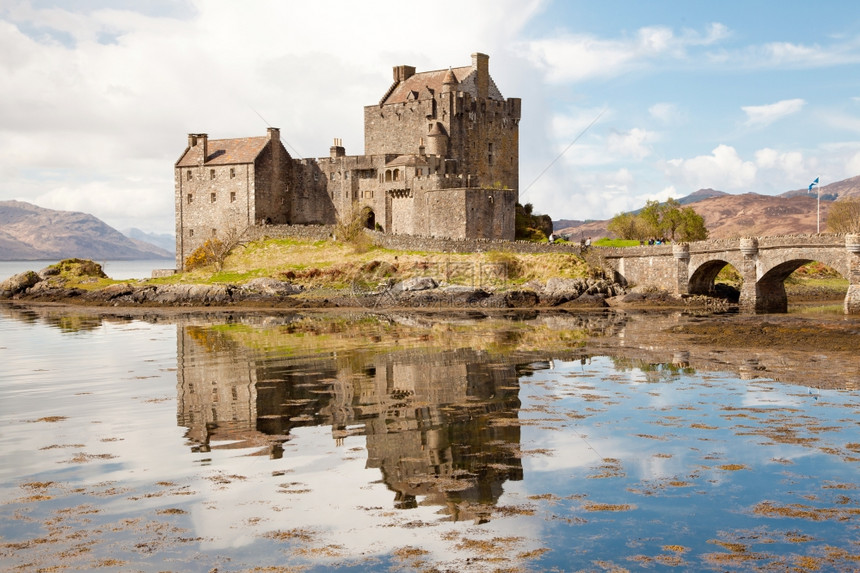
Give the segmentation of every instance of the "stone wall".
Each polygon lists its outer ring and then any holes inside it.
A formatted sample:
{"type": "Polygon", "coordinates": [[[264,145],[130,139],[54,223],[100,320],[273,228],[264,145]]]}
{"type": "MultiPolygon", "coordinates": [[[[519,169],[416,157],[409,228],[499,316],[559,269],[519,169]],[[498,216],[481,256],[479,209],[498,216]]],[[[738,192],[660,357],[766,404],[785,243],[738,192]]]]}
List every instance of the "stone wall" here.
{"type": "Polygon", "coordinates": [[[317,160],[311,159],[302,159],[293,161],[293,169],[290,188],[291,214],[290,223],[296,225],[334,224],[338,219],[338,213],[333,199],[328,189],[327,172],[317,160]]]}
{"type": "Polygon", "coordinates": [[[488,100],[475,100],[465,94],[462,114],[453,117],[450,126],[450,156],[460,161],[460,172],[475,174],[481,186],[514,189],[519,188],[518,169],[518,130],[520,107],[520,99],[512,98],[505,101],[488,100]]]}
{"type": "Polygon", "coordinates": [[[844,309],[846,314],[860,315],[860,234],[854,234],[846,236],[846,246],[849,270],[848,271],[849,286],[846,296],[844,309]]]}
{"type": "MultiPolygon", "coordinates": [[[[579,255],[581,251],[579,244],[554,244],[523,241],[492,240],[486,239],[464,239],[460,240],[442,237],[426,237],[402,234],[398,235],[366,230],[375,245],[394,250],[463,253],[478,252],[503,251],[527,254],[548,253],[559,253],[579,255]]],[[[287,238],[312,241],[326,240],[334,237],[336,229],[334,225],[273,225],[253,227],[246,230],[243,239],[248,240],[260,240],[266,238],[287,238]]]]}
{"type": "Polygon", "coordinates": [[[178,269],[182,268],[186,258],[208,240],[231,229],[240,230],[254,223],[256,171],[253,164],[238,165],[228,165],[184,167],[175,169],[176,249],[176,264],[178,269]]]}
{"type": "Polygon", "coordinates": [[[619,283],[656,286],[678,294],[703,294],[710,289],[719,270],[727,264],[733,265],[743,278],[740,302],[742,309],[759,312],[785,312],[788,305],[784,282],[789,275],[804,264],[813,261],[824,263],[838,272],[850,282],[845,301],[845,312],[851,314],[860,314],[860,235],[788,235],[767,237],[704,241],[668,246],[601,249],[607,267],[613,270],[619,283]]]}

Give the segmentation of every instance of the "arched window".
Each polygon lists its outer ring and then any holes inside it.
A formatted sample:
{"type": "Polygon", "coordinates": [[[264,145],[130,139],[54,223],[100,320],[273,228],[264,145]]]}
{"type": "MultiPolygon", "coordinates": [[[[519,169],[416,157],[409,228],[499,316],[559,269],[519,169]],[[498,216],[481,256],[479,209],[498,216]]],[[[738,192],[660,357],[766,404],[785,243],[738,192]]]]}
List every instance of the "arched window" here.
{"type": "Polygon", "coordinates": [[[385,181],[388,182],[392,181],[392,175],[391,170],[386,170],[385,175],[385,181]]]}
{"type": "Polygon", "coordinates": [[[395,181],[399,181],[400,179],[400,173],[399,169],[395,169],[393,172],[393,180],[395,181]]]}

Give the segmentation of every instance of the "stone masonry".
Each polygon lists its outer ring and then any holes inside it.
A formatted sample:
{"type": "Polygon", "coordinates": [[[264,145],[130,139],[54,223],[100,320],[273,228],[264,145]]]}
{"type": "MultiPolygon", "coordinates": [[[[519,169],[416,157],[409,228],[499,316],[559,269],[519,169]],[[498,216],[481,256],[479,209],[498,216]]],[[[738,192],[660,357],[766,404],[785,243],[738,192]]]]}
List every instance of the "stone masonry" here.
{"type": "Polygon", "coordinates": [[[522,100],[503,97],[489,73],[489,56],[475,53],[469,66],[417,73],[413,66],[394,66],[393,82],[379,102],[364,108],[365,146],[363,155],[347,155],[341,140],[335,139],[328,156],[315,159],[293,159],[283,146],[278,128],[269,128],[266,137],[212,140],[205,134],[189,134],[186,150],[175,164],[176,266],[181,271],[188,256],[208,240],[268,225],[331,225],[361,216],[367,227],[389,234],[456,239],[514,239],[515,206],[518,199],[518,129],[522,100]]]}
{"type": "Polygon", "coordinates": [[[649,285],[665,289],[676,294],[708,294],[713,288],[715,278],[722,268],[730,263],[743,277],[740,301],[741,309],[752,312],[787,312],[787,299],[784,282],[789,275],[803,265],[815,260],[828,265],[849,281],[844,307],[846,314],[860,314],[860,235],[796,235],[788,236],[715,240],[673,245],[609,249],[599,249],[608,268],[622,284],[649,285]]]}

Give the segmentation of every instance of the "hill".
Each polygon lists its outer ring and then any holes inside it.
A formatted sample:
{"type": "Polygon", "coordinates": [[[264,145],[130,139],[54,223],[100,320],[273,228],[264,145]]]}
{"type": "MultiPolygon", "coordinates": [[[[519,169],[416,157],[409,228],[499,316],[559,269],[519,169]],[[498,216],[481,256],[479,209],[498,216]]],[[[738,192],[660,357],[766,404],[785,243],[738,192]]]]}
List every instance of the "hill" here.
{"type": "Polygon", "coordinates": [[[78,258],[86,258],[95,260],[172,259],[173,253],[149,243],[129,238],[94,216],[84,213],[46,209],[25,202],[15,201],[0,201],[0,260],[28,260],[78,258]]]}
{"type": "MultiPolygon", "coordinates": [[[[817,229],[817,193],[809,193],[807,189],[789,191],[777,196],[763,195],[752,193],[733,195],[711,189],[702,189],[678,200],[683,205],[691,205],[704,219],[711,238],[730,238],[735,237],[803,233],[815,233],[817,229]]],[[[848,179],[821,186],[821,230],[825,231],[827,210],[832,203],[826,198],[860,198],[860,175],[848,179]]],[[[557,234],[568,235],[574,240],[590,237],[596,239],[609,235],[607,228],[609,220],[602,220],[573,225],[557,230],[557,234]]]]}
{"type": "Polygon", "coordinates": [[[176,244],[175,237],[169,234],[164,234],[148,233],[136,228],[132,228],[122,231],[126,236],[134,240],[142,241],[151,245],[154,245],[170,253],[175,251],[176,244]]]}
{"type": "MultiPolygon", "coordinates": [[[[854,177],[828,184],[822,185],[820,189],[822,199],[837,200],[841,198],[860,198],[860,175],[854,177]]],[[[788,197],[804,195],[817,196],[817,191],[815,188],[810,195],[808,187],[806,188],[789,191],[782,194],[783,197],[788,197]]]]}

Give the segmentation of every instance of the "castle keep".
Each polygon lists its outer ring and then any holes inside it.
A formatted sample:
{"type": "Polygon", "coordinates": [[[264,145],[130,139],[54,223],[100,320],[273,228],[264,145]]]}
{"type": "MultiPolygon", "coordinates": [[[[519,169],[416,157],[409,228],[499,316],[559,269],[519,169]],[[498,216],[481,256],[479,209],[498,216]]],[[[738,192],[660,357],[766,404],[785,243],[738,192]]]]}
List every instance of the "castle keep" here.
{"type": "Polygon", "coordinates": [[[187,147],[175,165],[176,267],[181,270],[187,257],[208,240],[257,225],[332,224],[362,216],[367,226],[386,233],[461,239],[513,239],[518,186],[518,127],[521,109],[520,98],[504,98],[489,73],[489,56],[475,53],[469,66],[417,73],[413,66],[395,66],[393,82],[379,102],[364,108],[364,155],[347,155],[340,139],[335,139],[328,157],[313,159],[293,159],[281,142],[278,128],[268,128],[266,137],[210,140],[206,134],[189,134],[187,147]]]}

